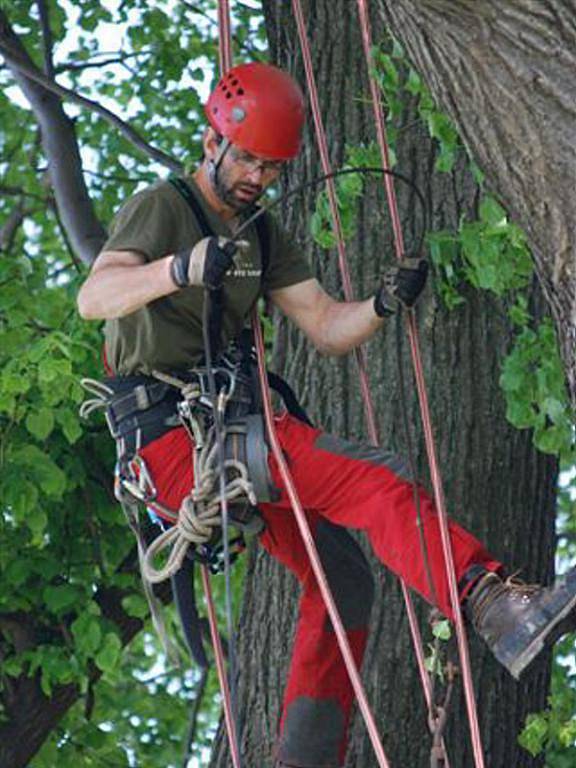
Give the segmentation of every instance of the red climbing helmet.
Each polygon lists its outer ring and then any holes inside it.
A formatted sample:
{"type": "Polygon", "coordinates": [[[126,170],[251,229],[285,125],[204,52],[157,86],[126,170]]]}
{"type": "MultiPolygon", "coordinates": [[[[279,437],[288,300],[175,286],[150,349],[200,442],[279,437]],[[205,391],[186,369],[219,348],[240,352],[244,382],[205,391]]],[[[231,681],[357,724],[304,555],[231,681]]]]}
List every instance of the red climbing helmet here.
{"type": "Polygon", "coordinates": [[[273,66],[260,63],[249,63],[233,67],[221,79],[205,104],[205,111],[212,128],[242,150],[259,157],[277,160],[291,159],[296,156],[299,150],[305,111],[304,98],[298,85],[288,74],[273,66]]]}

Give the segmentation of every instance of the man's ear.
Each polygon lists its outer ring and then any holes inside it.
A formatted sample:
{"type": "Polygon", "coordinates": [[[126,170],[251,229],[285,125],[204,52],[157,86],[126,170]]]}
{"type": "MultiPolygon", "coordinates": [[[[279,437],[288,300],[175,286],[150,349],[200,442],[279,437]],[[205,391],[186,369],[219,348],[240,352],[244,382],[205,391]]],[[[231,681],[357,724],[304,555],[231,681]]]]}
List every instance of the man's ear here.
{"type": "Polygon", "coordinates": [[[205,158],[213,161],[217,157],[220,141],[217,132],[211,127],[207,127],[204,132],[202,142],[205,158]]]}

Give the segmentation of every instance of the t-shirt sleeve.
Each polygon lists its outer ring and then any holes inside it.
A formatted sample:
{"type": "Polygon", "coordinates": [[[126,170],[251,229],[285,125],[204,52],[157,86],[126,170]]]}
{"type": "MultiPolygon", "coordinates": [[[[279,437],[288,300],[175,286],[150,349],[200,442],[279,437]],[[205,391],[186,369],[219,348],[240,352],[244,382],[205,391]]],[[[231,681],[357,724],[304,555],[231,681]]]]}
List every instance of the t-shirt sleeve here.
{"type": "Polygon", "coordinates": [[[313,277],[308,261],[298,246],[281,228],[273,217],[268,214],[268,222],[270,237],[270,247],[269,262],[263,282],[263,289],[264,293],[297,284],[313,277]]]}
{"type": "Polygon", "coordinates": [[[102,250],[129,250],[138,252],[145,256],[147,261],[153,261],[167,255],[173,251],[174,244],[172,237],[175,215],[169,199],[164,195],[153,189],[148,189],[136,194],[125,203],[116,215],[111,227],[109,236],[102,250]]]}

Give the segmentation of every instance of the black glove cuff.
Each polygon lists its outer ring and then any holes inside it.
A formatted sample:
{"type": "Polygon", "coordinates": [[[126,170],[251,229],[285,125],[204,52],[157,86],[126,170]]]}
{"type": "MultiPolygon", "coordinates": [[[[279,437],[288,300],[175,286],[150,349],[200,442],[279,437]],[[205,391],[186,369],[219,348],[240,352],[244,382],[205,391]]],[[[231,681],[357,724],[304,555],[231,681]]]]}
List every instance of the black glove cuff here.
{"type": "Polygon", "coordinates": [[[177,287],[182,288],[189,286],[188,270],[191,254],[190,248],[179,252],[175,254],[170,265],[170,275],[174,283],[177,287]]]}
{"type": "Polygon", "coordinates": [[[377,316],[381,318],[388,318],[395,314],[395,310],[391,305],[389,301],[390,297],[383,285],[374,296],[373,305],[374,310],[377,316]],[[388,299],[388,302],[385,300],[388,299]]]}
{"type": "Polygon", "coordinates": [[[222,287],[223,281],[225,275],[233,264],[233,257],[238,247],[231,241],[227,242],[222,248],[219,244],[218,238],[212,237],[208,243],[207,254],[204,270],[203,279],[204,285],[211,290],[217,290],[222,287]]]}

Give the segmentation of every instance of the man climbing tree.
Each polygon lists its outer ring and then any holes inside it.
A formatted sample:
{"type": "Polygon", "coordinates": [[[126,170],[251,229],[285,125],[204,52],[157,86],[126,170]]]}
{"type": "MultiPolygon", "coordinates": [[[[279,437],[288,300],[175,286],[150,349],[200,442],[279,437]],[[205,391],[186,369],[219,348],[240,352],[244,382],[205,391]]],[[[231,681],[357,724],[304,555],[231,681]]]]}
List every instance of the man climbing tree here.
{"type": "MultiPolygon", "coordinates": [[[[115,438],[120,438],[121,478],[129,489],[149,477],[149,506],[161,517],[178,526],[198,478],[193,477],[191,457],[194,448],[186,428],[177,425],[179,388],[199,385],[206,356],[224,349],[217,361],[220,374],[239,376],[248,367],[237,339],[256,300],[264,294],[326,354],[342,355],[373,336],[394,313],[413,306],[425,284],[426,264],[420,259],[406,259],[386,273],[373,298],[353,303],[335,302],[312,276],[303,258],[271,216],[265,215],[267,233],[245,224],[259,198],[299,150],[305,105],[298,87],[284,72],[265,65],[251,64],[234,68],[217,86],[205,107],[209,125],[203,137],[204,159],[192,178],[157,184],[130,199],[119,213],[110,236],[77,298],[82,317],[107,320],[106,351],[110,369],[108,411],[115,438]],[[205,289],[211,293],[212,315],[204,313],[205,289]],[[242,241],[234,236],[242,227],[242,241]]],[[[364,530],[379,560],[448,616],[452,616],[435,511],[425,491],[419,490],[419,505],[428,551],[430,578],[418,535],[417,510],[404,463],[391,454],[334,438],[285,413],[277,419],[277,428],[358,662],[365,652],[372,583],[361,555],[343,528],[364,530]]],[[[342,765],[353,695],[326,612],[303,549],[274,457],[268,456],[269,477],[257,502],[266,527],[260,538],[265,548],[298,576],[303,588],[299,623],[282,714],[277,765],[305,768],[342,765]]],[[[570,627],[576,602],[576,568],[563,582],[552,588],[526,586],[506,579],[503,565],[454,522],[451,529],[460,597],[471,623],[499,660],[516,678],[534,661],[538,652],[570,627]]],[[[258,394],[253,391],[248,413],[258,414],[258,394]]]]}

